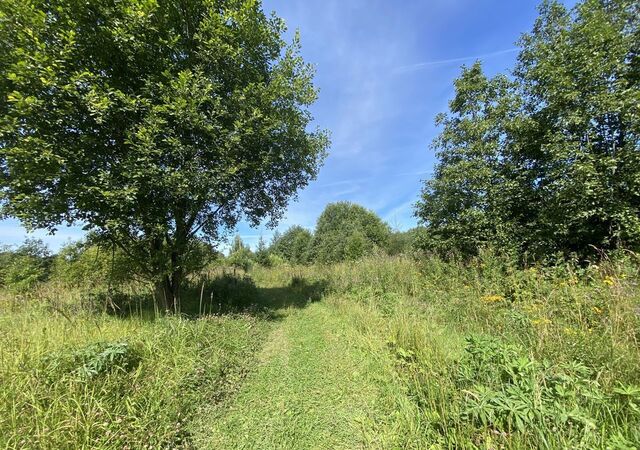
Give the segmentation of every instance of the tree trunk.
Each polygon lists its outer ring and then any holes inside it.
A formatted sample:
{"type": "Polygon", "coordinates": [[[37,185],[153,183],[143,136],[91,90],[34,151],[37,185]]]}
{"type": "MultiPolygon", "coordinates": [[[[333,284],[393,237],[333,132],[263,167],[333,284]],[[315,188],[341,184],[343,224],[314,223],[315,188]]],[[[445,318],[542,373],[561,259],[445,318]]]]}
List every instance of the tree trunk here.
{"type": "Polygon", "coordinates": [[[168,234],[163,238],[158,238],[153,241],[151,255],[158,255],[156,268],[158,274],[162,274],[161,279],[155,284],[156,296],[164,312],[178,314],[180,311],[181,289],[185,276],[183,263],[187,247],[188,233],[185,223],[183,208],[179,208],[174,214],[176,227],[173,237],[168,234]]]}
{"type": "Polygon", "coordinates": [[[171,275],[165,275],[160,282],[156,283],[155,290],[155,296],[163,312],[176,314],[180,312],[181,287],[182,275],[179,270],[175,270],[171,275]]]}

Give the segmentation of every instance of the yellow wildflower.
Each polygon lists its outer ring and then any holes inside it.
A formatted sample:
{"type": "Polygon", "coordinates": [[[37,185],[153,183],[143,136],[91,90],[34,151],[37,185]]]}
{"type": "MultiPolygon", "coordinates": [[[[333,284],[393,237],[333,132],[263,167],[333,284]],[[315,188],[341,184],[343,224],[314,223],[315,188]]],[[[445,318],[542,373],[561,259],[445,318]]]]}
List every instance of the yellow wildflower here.
{"type": "Polygon", "coordinates": [[[504,297],[500,295],[488,295],[490,296],[485,296],[481,297],[481,300],[486,303],[494,303],[499,302],[504,300],[504,297]]]}
{"type": "Polygon", "coordinates": [[[610,276],[608,276],[604,278],[603,282],[609,286],[613,286],[615,281],[614,282],[614,278],[610,276]]]}
{"type": "Polygon", "coordinates": [[[540,319],[536,319],[532,320],[532,324],[537,325],[546,325],[551,323],[551,320],[550,320],[546,318],[538,318],[540,319]]]}
{"type": "Polygon", "coordinates": [[[592,306],[592,311],[593,309],[594,313],[598,314],[602,314],[602,309],[598,307],[594,306],[593,308],[592,306]]]}

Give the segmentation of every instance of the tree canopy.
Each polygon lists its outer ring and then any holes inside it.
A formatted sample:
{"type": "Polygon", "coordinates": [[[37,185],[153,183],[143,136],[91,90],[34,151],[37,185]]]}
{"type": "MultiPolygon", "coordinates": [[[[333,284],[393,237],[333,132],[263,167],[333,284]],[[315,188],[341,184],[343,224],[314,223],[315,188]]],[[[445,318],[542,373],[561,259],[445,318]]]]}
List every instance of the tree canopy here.
{"type": "Polygon", "coordinates": [[[315,260],[322,263],[334,262],[348,260],[354,260],[373,253],[377,250],[386,248],[391,231],[388,225],[381,220],[375,213],[359,205],[348,202],[338,202],[327,205],[317,221],[313,244],[313,255],[315,260]]]}
{"type": "Polygon", "coordinates": [[[329,141],[324,130],[309,131],[312,118],[308,108],[318,97],[312,82],[313,70],[299,55],[299,38],[288,44],[283,41],[284,21],[264,14],[259,0],[187,0],[180,2],[164,0],[62,0],[58,2],[5,0],[0,5],[0,202],[3,216],[17,216],[27,228],[44,228],[54,232],[61,223],[80,223],[131,256],[144,274],[162,285],[169,304],[177,297],[196,235],[213,240],[243,218],[254,224],[277,221],[290,198],[316,176],[329,141]]]}
{"type": "Polygon", "coordinates": [[[426,183],[415,213],[426,228],[422,241],[424,247],[442,252],[457,251],[474,255],[482,246],[491,245],[540,258],[558,253],[587,255],[594,248],[640,248],[640,46],[640,4],[630,0],[603,1],[586,0],[569,9],[554,1],[545,1],[532,31],[522,37],[518,63],[510,76],[486,77],[479,63],[465,68],[455,84],[456,92],[447,112],[436,119],[443,130],[433,143],[439,158],[433,179],[426,183]]]}
{"type": "Polygon", "coordinates": [[[271,245],[270,249],[272,253],[281,257],[286,261],[292,264],[306,264],[311,262],[313,237],[312,233],[306,229],[300,226],[292,226],[283,233],[275,236],[271,245]]]}

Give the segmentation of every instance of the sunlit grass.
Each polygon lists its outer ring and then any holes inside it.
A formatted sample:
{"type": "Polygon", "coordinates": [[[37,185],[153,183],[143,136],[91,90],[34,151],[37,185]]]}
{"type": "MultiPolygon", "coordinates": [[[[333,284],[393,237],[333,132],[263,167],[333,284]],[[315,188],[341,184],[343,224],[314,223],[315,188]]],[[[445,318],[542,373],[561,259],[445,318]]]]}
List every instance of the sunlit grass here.
{"type": "Polygon", "coordinates": [[[521,269],[492,254],[464,263],[379,257],[328,266],[256,267],[247,274],[213,271],[192,279],[182,316],[163,316],[154,309],[150,294],[141,286],[125,287],[118,312],[98,307],[105,297],[88,298],[86,293],[50,283],[22,297],[2,293],[0,316],[0,444],[7,448],[171,448],[216,447],[307,448],[322,445],[339,448],[630,448],[639,441],[640,412],[640,293],[637,263],[630,257],[583,268],[571,265],[521,269]]]}
{"type": "Polygon", "coordinates": [[[242,374],[251,364],[251,359],[266,325],[252,316],[240,315],[189,320],[173,317],[160,317],[155,320],[135,318],[120,318],[104,315],[76,315],[66,318],[54,313],[32,312],[27,308],[24,312],[3,313],[0,319],[0,385],[0,439],[3,448],[48,448],[53,449],[89,447],[94,448],[180,448],[189,444],[190,434],[187,426],[202,404],[213,402],[236,388],[242,374]],[[82,377],[73,366],[73,353],[90,348],[93,343],[116,343],[127,342],[135,356],[130,367],[122,368],[116,362],[93,378],[82,377]]]}

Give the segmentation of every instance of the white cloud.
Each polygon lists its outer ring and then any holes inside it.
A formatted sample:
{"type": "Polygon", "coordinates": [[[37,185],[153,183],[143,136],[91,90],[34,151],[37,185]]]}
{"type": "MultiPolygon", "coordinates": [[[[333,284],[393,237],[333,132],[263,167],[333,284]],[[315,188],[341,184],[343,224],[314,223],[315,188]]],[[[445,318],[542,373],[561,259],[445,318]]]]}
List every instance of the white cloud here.
{"type": "Polygon", "coordinates": [[[398,67],[395,69],[395,73],[403,73],[424,68],[468,61],[473,60],[482,60],[493,57],[516,52],[520,50],[519,48],[510,48],[508,49],[500,50],[488,53],[462,57],[446,59],[435,60],[422,62],[398,67]]]}

